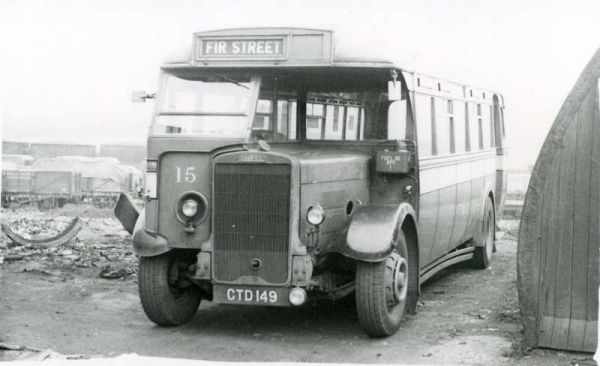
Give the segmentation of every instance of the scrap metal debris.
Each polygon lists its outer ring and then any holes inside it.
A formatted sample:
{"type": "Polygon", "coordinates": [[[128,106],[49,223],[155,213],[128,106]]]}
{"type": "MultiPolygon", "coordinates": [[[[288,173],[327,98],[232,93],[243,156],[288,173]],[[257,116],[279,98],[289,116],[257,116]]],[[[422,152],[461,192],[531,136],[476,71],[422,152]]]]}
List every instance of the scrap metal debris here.
{"type": "Polygon", "coordinates": [[[73,278],[72,274],[76,272],[80,275],[95,277],[99,276],[106,279],[122,279],[137,274],[137,260],[132,250],[131,236],[122,230],[117,220],[108,216],[112,214],[109,209],[95,209],[91,215],[72,213],[68,216],[62,216],[50,211],[24,210],[13,211],[7,210],[2,212],[2,222],[11,230],[4,231],[0,240],[0,265],[9,266],[11,271],[36,273],[48,277],[49,281],[64,281],[73,278]],[[63,234],[64,243],[52,245],[39,245],[39,241],[49,237],[55,237],[66,231],[73,235],[68,241],[63,234]],[[23,239],[14,240],[14,234],[23,239]],[[74,221],[73,216],[78,217],[74,221]]]}
{"type": "Polygon", "coordinates": [[[50,359],[65,360],[70,360],[87,358],[82,355],[65,355],[49,349],[39,349],[20,345],[16,345],[0,342],[0,361],[41,361],[50,359]]]}
{"type": "Polygon", "coordinates": [[[61,231],[54,235],[38,238],[31,237],[31,233],[22,235],[7,223],[3,222],[0,224],[3,232],[14,242],[21,245],[30,245],[48,248],[63,245],[75,237],[81,229],[82,225],[80,219],[76,217],[61,231]]]}
{"type": "Polygon", "coordinates": [[[100,273],[100,277],[102,278],[109,279],[122,279],[133,273],[134,273],[134,271],[130,269],[129,270],[125,268],[115,268],[110,265],[108,265],[104,267],[100,273]]]}

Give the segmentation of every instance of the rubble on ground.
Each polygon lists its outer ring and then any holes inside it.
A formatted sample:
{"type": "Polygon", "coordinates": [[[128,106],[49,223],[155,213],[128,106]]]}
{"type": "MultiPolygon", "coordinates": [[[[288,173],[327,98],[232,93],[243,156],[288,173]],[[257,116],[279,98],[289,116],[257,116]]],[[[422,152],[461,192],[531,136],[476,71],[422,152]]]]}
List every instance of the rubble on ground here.
{"type": "Polygon", "coordinates": [[[0,361],[33,361],[56,360],[74,360],[87,358],[82,355],[65,355],[49,349],[38,349],[20,345],[16,345],[0,342],[0,361]]]}
{"type": "MultiPolygon", "coordinates": [[[[80,217],[83,227],[76,237],[66,243],[59,246],[44,248],[33,245],[20,245],[12,241],[3,233],[0,242],[0,263],[11,265],[9,269],[26,272],[36,272],[48,276],[60,278],[64,280],[70,278],[73,271],[84,275],[97,276],[108,279],[120,279],[136,274],[137,266],[137,260],[132,250],[131,237],[121,226],[115,218],[106,217],[106,213],[102,213],[99,217],[80,217]]],[[[61,214],[60,209],[42,212],[32,208],[28,210],[2,210],[2,221],[7,223],[13,231],[28,239],[40,239],[57,235],[67,227],[74,217],[61,214]]]]}

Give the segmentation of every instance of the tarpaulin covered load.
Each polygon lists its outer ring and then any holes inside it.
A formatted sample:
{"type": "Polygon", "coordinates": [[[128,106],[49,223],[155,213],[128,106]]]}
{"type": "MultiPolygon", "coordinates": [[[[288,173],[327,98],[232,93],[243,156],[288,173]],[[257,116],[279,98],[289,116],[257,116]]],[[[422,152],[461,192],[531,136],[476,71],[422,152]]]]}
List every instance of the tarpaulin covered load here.
{"type": "Polygon", "coordinates": [[[142,172],[134,166],[126,164],[119,165],[123,170],[127,171],[130,175],[130,187],[129,191],[135,191],[140,187],[143,185],[143,177],[144,179],[142,172]]]}
{"type": "Polygon", "coordinates": [[[29,155],[19,154],[2,154],[2,170],[14,170],[20,167],[29,166],[33,162],[33,157],[29,155]]]}
{"type": "Polygon", "coordinates": [[[64,171],[77,172],[81,173],[83,183],[82,190],[86,192],[113,192],[130,191],[132,187],[132,179],[141,179],[141,172],[132,167],[122,165],[117,159],[108,157],[59,156],[55,158],[41,158],[35,161],[32,165],[32,170],[39,171],[64,171]]]}

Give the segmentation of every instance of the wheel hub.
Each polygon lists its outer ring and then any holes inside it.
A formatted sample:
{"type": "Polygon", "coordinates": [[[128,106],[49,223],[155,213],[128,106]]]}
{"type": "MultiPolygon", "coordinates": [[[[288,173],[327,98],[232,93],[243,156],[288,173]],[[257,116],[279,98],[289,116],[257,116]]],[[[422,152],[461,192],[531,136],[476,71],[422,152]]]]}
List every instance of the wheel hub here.
{"type": "Polygon", "coordinates": [[[385,281],[386,293],[386,301],[388,309],[392,309],[406,300],[408,289],[408,261],[398,253],[394,251],[386,261],[386,273],[387,273],[385,281]]]}
{"type": "Polygon", "coordinates": [[[403,257],[399,255],[397,260],[395,266],[393,274],[394,278],[392,285],[394,299],[397,303],[401,303],[406,299],[408,287],[408,265],[407,261],[403,257]]]}

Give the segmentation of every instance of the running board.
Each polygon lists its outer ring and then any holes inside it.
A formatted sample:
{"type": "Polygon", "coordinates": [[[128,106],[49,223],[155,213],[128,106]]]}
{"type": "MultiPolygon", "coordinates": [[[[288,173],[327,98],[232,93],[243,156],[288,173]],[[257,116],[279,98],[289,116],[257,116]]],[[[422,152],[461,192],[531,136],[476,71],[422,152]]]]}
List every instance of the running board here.
{"type": "Polygon", "coordinates": [[[420,278],[420,283],[422,284],[438,272],[443,269],[455,264],[465,261],[470,260],[473,256],[474,247],[469,247],[469,248],[459,249],[452,252],[440,258],[433,263],[426,267],[421,271],[420,278]]]}

